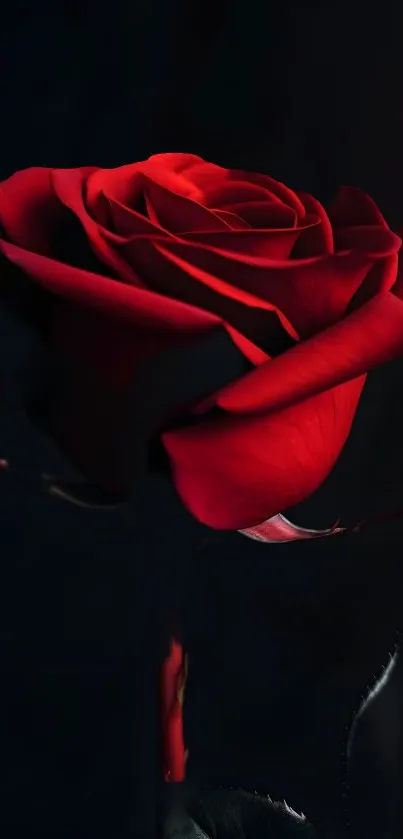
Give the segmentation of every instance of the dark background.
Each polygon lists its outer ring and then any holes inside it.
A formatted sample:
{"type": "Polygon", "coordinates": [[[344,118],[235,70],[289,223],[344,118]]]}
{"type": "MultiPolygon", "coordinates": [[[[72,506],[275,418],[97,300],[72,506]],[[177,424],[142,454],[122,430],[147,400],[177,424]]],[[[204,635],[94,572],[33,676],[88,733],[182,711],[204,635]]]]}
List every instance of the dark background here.
{"type": "MultiPolygon", "coordinates": [[[[183,594],[183,628],[191,663],[186,709],[190,778],[196,783],[239,785],[264,790],[302,810],[329,836],[343,835],[349,819],[354,837],[397,837],[403,670],[400,658],[382,693],[369,705],[357,728],[350,773],[350,792],[345,787],[345,744],[352,717],[394,651],[403,609],[402,563],[403,523],[388,524],[358,535],[277,547],[258,545],[237,534],[216,534],[197,527],[181,508],[168,482],[150,476],[137,486],[133,503],[116,512],[91,512],[44,498],[33,485],[0,476],[1,510],[0,619],[2,792],[0,818],[4,834],[61,838],[154,836],[157,783],[155,681],[172,615],[166,607],[183,594]]],[[[119,165],[161,151],[191,151],[225,165],[264,171],[327,201],[342,182],[361,186],[373,195],[393,227],[403,223],[401,30],[403,11],[389,1],[374,7],[358,3],[266,4],[236,0],[143,0],[102,5],[94,0],[63,2],[16,0],[2,11],[0,62],[0,178],[27,166],[119,165]]],[[[351,439],[337,470],[316,495],[292,515],[305,526],[327,526],[340,514],[348,521],[403,505],[400,395],[403,367],[399,361],[370,376],[351,439]]],[[[2,311],[0,337],[2,408],[0,454],[34,475],[42,471],[70,474],[54,446],[28,423],[21,408],[21,392],[39,349],[34,335],[2,311]]],[[[232,363],[228,348],[222,347],[223,379],[232,363]]]]}

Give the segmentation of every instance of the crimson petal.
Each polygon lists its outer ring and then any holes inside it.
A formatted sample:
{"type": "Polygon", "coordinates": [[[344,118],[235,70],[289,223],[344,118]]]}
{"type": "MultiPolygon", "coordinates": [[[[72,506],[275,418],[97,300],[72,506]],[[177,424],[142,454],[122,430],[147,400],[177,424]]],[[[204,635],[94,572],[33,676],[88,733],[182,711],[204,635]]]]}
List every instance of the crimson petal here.
{"type": "Polygon", "coordinates": [[[209,247],[224,252],[228,252],[233,259],[237,255],[248,258],[259,257],[272,260],[284,260],[288,259],[300,234],[300,229],[294,228],[274,230],[270,229],[254,230],[232,230],[213,232],[200,232],[185,234],[181,234],[180,238],[184,241],[209,247]]]}
{"type": "Polygon", "coordinates": [[[215,209],[214,211],[216,216],[226,222],[230,228],[236,230],[241,229],[250,229],[250,225],[242,218],[232,211],[226,210],[219,210],[215,209]]]}
{"type": "Polygon", "coordinates": [[[221,324],[221,319],[214,314],[170,298],[165,298],[155,292],[144,289],[58,262],[43,256],[26,251],[0,239],[0,250],[9,261],[18,267],[41,286],[66,299],[92,307],[124,322],[132,323],[143,329],[157,329],[163,332],[177,332],[190,335],[204,332],[221,324]]]}
{"type": "Polygon", "coordinates": [[[245,325],[249,324],[252,330],[258,313],[273,313],[290,337],[295,340],[299,338],[292,324],[279,308],[272,303],[261,299],[229,282],[222,281],[214,274],[199,268],[192,259],[188,261],[185,257],[177,255],[171,245],[178,243],[174,240],[167,241],[148,237],[133,241],[131,253],[128,245],[124,250],[128,257],[133,259],[150,287],[169,298],[185,300],[190,304],[219,314],[222,318],[243,333],[241,322],[245,325]]]}
{"type": "Polygon", "coordinates": [[[171,191],[144,176],[144,188],[149,202],[150,216],[152,221],[173,233],[180,233],[181,231],[198,230],[212,231],[229,229],[229,225],[210,210],[195,201],[171,191]]]}
{"type": "Polygon", "coordinates": [[[91,217],[84,203],[84,190],[88,178],[88,174],[85,169],[60,169],[52,171],[52,181],[56,195],[64,206],[68,207],[79,220],[87,236],[89,244],[99,260],[110,268],[114,274],[123,280],[137,286],[142,286],[141,280],[134,271],[119,254],[115,244],[122,240],[118,237],[104,231],[97,221],[91,217]]]}
{"type": "Polygon", "coordinates": [[[231,211],[234,212],[247,222],[252,228],[259,229],[288,228],[297,227],[297,215],[294,209],[277,201],[264,201],[247,201],[235,203],[231,205],[231,211]]]}
{"type": "Polygon", "coordinates": [[[377,225],[389,229],[385,220],[373,199],[362,190],[358,188],[349,186],[345,186],[340,188],[335,198],[328,208],[328,215],[334,230],[348,226],[361,225],[377,225]]]}
{"type": "Polygon", "coordinates": [[[386,257],[396,253],[401,247],[401,238],[390,230],[378,225],[358,225],[349,227],[343,227],[335,231],[335,239],[336,249],[341,250],[358,250],[377,258],[386,257]]]}
{"type": "Polygon", "coordinates": [[[300,219],[305,215],[304,205],[296,193],[284,184],[266,175],[240,170],[226,170],[225,184],[221,184],[217,181],[211,192],[206,194],[209,205],[220,206],[228,202],[227,196],[229,191],[233,191],[231,201],[234,202],[254,200],[253,195],[265,195],[266,200],[278,201],[292,208],[300,219]]]}
{"type": "Polygon", "coordinates": [[[206,420],[199,425],[164,433],[162,439],[170,460],[174,481],[184,504],[197,519],[215,529],[241,530],[259,524],[274,515],[302,501],[318,488],[331,471],[349,434],[366,376],[361,377],[278,412],[261,416],[236,417],[225,415],[206,420]]]}
{"type": "Polygon", "coordinates": [[[321,223],[312,228],[308,228],[302,231],[301,235],[298,239],[292,253],[292,258],[307,258],[318,255],[325,254],[330,254],[334,252],[334,244],[332,227],[325,209],[319,201],[309,194],[299,192],[298,196],[302,202],[308,214],[314,214],[320,219],[321,223]]]}
{"type": "MultiPolygon", "coordinates": [[[[60,203],[54,191],[51,174],[52,170],[48,168],[34,167],[16,173],[0,184],[0,223],[8,240],[26,249],[51,256],[52,251],[51,234],[63,218],[65,209],[60,203]]],[[[93,170],[88,167],[87,172],[93,170]]]]}
{"type": "Polygon", "coordinates": [[[257,368],[220,392],[213,402],[227,411],[239,414],[252,414],[277,411],[355,378],[403,354],[403,302],[389,291],[376,296],[335,325],[303,342],[296,345],[286,353],[257,368]]]}
{"type": "Polygon", "coordinates": [[[294,228],[287,231],[267,231],[263,234],[256,231],[239,231],[235,234],[210,234],[207,245],[200,242],[192,242],[172,238],[161,243],[166,261],[165,272],[163,262],[157,262],[153,249],[161,248],[157,241],[135,240],[122,247],[122,252],[135,269],[139,270],[152,287],[156,280],[164,283],[164,293],[172,295],[192,292],[183,285],[184,278],[197,278],[202,272],[210,277],[216,286],[221,287],[228,296],[238,296],[241,292],[256,298],[261,308],[269,305],[280,311],[301,337],[307,337],[328,326],[344,316],[351,301],[373,266],[373,259],[362,253],[348,252],[303,260],[275,259],[243,253],[241,245],[243,240],[257,249],[265,246],[265,235],[274,248],[289,246],[297,234],[294,228]],[[183,266],[180,275],[177,269],[170,282],[168,279],[169,265],[183,266]],[[224,239],[226,248],[212,247],[212,242],[224,239]]]}
{"type": "MultiPolygon", "coordinates": [[[[159,224],[154,223],[150,218],[134,210],[123,205],[119,202],[112,198],[104,197],[108,200],[108,204],[110,216],[113,226],[118,235],[127,239],[131,238],[138,235],[163,235],[164,231],[159,224]]],[[[168,231],[165,235],[169,236],[168,231]]]]}

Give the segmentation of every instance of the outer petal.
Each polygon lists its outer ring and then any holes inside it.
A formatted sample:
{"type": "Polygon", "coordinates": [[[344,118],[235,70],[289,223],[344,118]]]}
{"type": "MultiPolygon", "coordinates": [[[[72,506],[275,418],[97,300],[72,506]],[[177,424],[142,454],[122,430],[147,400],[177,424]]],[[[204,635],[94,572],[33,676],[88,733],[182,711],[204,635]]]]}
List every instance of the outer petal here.
{"type": "Polygon", "coordinates": [[[350,306],[351,311],[371,299],[376,295],[382,292],[390,291],[395,284],[398,273],[399,255],[395,253],[384,258],[375,261],[364,282],[355,295],[350,306]]]}
{"type": "Polygon", "coordinates": [[[203,407],[218,405],[227,413],[207,418],[198,425],[164,434],[163,441],[171,461],[175,483],[184,503],[199,520],[217,529],[243,529],[259,523],[307,498],[330,473],[348,436],[368,370],[403,354],[403,302],[390,293],[385,293],[372,300],[332,329],[262,366],[221,391],[215,398],[206,402],[203,407]]]}
{"type": "Polygon", "coordinates": [[[403,302],[389,292],[378,295],[332,327],[302,343],[296,345],[286,353],[257,368],[237,382],[230,385],[219,393],[214,399],[214,403],[225,410],[239,414],[252,414],[278,411],[301,400],[306,399],[361,375],[403,354],[403,302]]]}
{"type": "Polygon", "coordinates": [[[17,247],[0,239],[0,250],[9,261],[18,267],[40,286],[67,300],[84,305],[98,311],[103,312],[109,317],[137,327],[141,332],[136,336],[135,343],[144,342],[144,336],[150,329],[154,343],[156,334],[164,341],[170,335],[190,336],[208,331],[220,325],[224,327],[237,347],[252,364],[260,364],[267,360],[268,356],[236,328],[214,312],[208,311],[151,291],[67,265],[17,247]]]}
{"type": "Polygon", "coordinates": [[[165,298],[156,293],[106,277],[85,271],[24,250],[0,239],[0,252],[11,262],[42,287],[67,300],[88,306],[103,312],[126,323],[131,323],[142,329],[157,329],[162,332],[171,332],[190,335],[204,332],[221,324],[221,319],[214,314],[170,298],[165,298]]]}
{"type": "Polygon", "coordinates": [[[36,167],[17,172],[0,184],[0,226],[5,232],[7,239],[23,248],[47,255],[52,255],[52,239],[55,230],[62,220],[65,209],[57,197],[54,190],[51,175],[52,169],[36,167]]]}
{"type": "Polygon", "coordinates": [[[328,209],[328,213],[333,229],[338,229],[358,225],[377,225],[389,230],[389,227],[373,199],[362,190],[358,188],[349,186],[343,186],[338,192],[335,199],[330,205],[328,209]]]}
{"type": "Polygon", "coordinates": [[[183,430],[165,433],[162,439],[171,461],[174,480],[183,502],[194,516],[202,522],[216,529],[241,529],[253,526],[298,503],[315,491],[331,471],[348,436],[366,377],[361,377],[279,412],[258,417],[253,416],[232,418],[224,415],[183,430]]]}
{"type": "Polygon", "coordinates": [[[391,231],[379,225],[355,225],[357,226],[344,227],[335,232],[335,242],[337,250],[348,250],[361,251],[376,258],[384,258],[397,253],[401,246],[401,239],[391,231]]]}

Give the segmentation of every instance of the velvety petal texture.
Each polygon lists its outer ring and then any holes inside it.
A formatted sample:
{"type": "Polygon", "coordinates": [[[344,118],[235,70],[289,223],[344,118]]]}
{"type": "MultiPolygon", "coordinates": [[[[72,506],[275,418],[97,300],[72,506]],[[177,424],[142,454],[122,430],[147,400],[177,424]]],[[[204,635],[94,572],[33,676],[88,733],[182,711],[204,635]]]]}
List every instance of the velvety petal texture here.
{"type": "MultiPolygon", "coordinates": [[[[183,406],[180,425],[162,429],[161,439],[169,457],[173,479],[185,505],[201,521],[214,528],[243,529],[260,523],[304,499],[321,484],[335,465],[349,433],[368,371],[403,353],[403,308],[398,277],[401,238],[391,231],[373,200],[359,189],[344,186],[327,209],[315,197],[295,191],[264,174],[225,169],[191,154],[169,153],[113,169],[86,167],[71,170],[36,168],[18,172],[0,185],[0,284],[19,272],[58,301],[48,324],[47,337],[50,347],[63,347],[63,356],[98,378],[110,394],[111,406],[131,386],[136,368],[152,354],[223,328],[249,366],[249,372],[194,404],[183,406]]],[[[74,406],[74,431],[67,418],[58,441],[88,480],[111,489],[111,474],[103,468],[97,433],[80,443],[80,428],[96,429],[97,417],[89,398],[74,406]]],[[[115,417],[109,433],[119,435],[119,421],[115,417]]],[[[114,489],[119,486],[119,474],[113,474],[114,489]]],[[[141,392],[136,397],[141,411],[141,392]]]]}

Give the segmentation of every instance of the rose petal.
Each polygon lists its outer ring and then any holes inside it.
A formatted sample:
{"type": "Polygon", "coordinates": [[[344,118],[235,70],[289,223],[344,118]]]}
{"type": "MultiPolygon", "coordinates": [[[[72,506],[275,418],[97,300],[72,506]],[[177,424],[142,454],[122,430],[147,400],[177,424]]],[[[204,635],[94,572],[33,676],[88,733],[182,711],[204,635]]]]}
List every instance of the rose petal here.
{"type": "MultiPolygon", "coordinates": [[[[160,339],[164,340],[168,334],[188,336],[200,334],[222,325],[238,348],[252,364],[260,364],[268,359],[268,355],[235,328],[215,314],[173,299],[162,297],[155,292],[124,284],[118,281],[61,263],[23,250],[0,239],[0,250],[8,260],[22,270],[41,286],[64,298],[105,313],[111,318],[117,318],[123,323],[135,324],[142,332],[141,340],[144,344],[144,331],[151,330],[158,333],[160,339]]],[[[91,317],[87,308],[87,318],[91,317]]],[[[155,333],[152,340],[155,344],[155,333]]]]}
{"type": "Polygon", "coordinates": [[[370,371],[376,367],[397,357],[403,352],[403,302],[389,292],[380,294],[328,329],[295,346],[287,352],[247,374],[241,380],[226,387],[214,398],[214,403],[224,410],[241,414],[252,414],[278,411],[370,371]]]}
{"type": "Polygon", "coordinates": [[[306,212],[311,215],[314,214],[321,220],[321,223],[311,228],[304,228],[293,249],[292,258],[308,258],[314,256],[325,254],[330,254],[334,252],[333,231],[326,211],[320,202],[312,196],[306,193],[299,192],[298,196],[304,205],[306,212]]]}
{"type": "Polygon", "coordinates": [[[207,207],[222,208],[225,196],[230,194],[234,200],[252,200],[260,195],[264,199],[284,203],[295,209],[298,215],[304,217],[304,208],[295,193],[285,185],[265,175],[239,170],[231,170],[206,161],[193,155],[179,154],[161,154],[152,156],[141,164],[141,171],[166,188],[197,201],[207,207]]]}
{"type": "Polygon", "coordinates": [[[205,199],[205,188],[212,184],[216,186],[225,180],[227,171],[221,167],[203,160],[193,155],[171,153],[154,155],[141,163],[140,168],[143,173],[155,182],[178,195],[183,196],[207,206],[211,206],[205,199]]]}
{"type": "Polygon", "coordinates": [[[226,222],[231,228],[235,230],[242,229],[250,229],[250,225],[243,219],[239,217],[236,213],[225,210],[218,210],[214,210],[216,216],[226,222]]]}
{"type": "Polygon", "coordinates": [[[294,210],[299,218],[304,218],[305,212],[304,206],[295,192],[282,183],[273,179],[266,175],[238,170],[224,170],[226,173],[224,185],[218,179],[215,184],[213,183],[210,189],[204,188],[205,199],[209,206],[222,207],[226,204],[235,202],[255,200],[255,196],[259,201],[259,191],[261,197],[271,201],[276,200],[288,206],[294,210]]]}
{"type": "Polygon", "coordinates": [[[259,201],[232,203],[231,208],[234,212],[248,223],[252,228],[259,229],[288,228],[292,228],[297,226],[297,214],[292,208],[279,202],[259,201]]]}
{"type": "Polygon", "coordinates": [[[208,163],[196,155],[176,153],[151,155],[148,159],[136,163],[109,169],[97,168],[87,185],[87,194],[88,206],[90,210],[94,209],[99,194],[104,194],[131,209],[135,209],[142,183],[146,177],[162,187],[178,195],[203,203],[203,192],[199,187],[199,183],[213,182],[215,185],[226,177],[226,170],[214,164],[208,163]]]}
{"type": "Polygon", "coordinates": [[[100,195],[106,194],[108,198],[113,198],[117,201],[125,206],[134,207],[139,190],[139,185],[141,173],[141,163],[133,163],[123,166],[109,169],[98,167],[96,169],[88,179],[85,187],[86,195],[86,205],[90,214],[96,216],[98,211],[97,205],[100,195]]]}
{"type": "Polygon", "coordinates": [[[156,222],[170,232],[175,233],[182,231],[199,230],[212,231],[229,229],[228,224],[217,216],[210,210],[198,203],[186,197],[178,195],[145,177],[144,182],[144,187],[149,204],[148,204],[151,221],[156,222]]]}
{"type": "Polygon", "coordinates": [[[154,155],[140,165],[145,174],[165,187],[199,202],[209,208],[213,207],[222,208],[225,201],[225,195],[231,194],[233,200],[252,200],[256,197],[283,203],[294,209],[299,217],[303,218],[305,213],[303,204],[292,190],[282,183],[266,175],[242,170],[231,170],[206,161],[199,157],[189,154],[172,153],[154,155]]]}
{"type": "Polygon", "coordinates": [[[142,166],[144,172],[166,188],[172,189],[179,194],[204,203],[205,193],[211,186],[215,187],[226,179],[228,170],[222,167],[207,161],[196,155],[184,153],[164,153],[153,155],[143,162],[142,166]]]}
{"type": "Polygon", "coordinates": [[[165,298],[154,292],[57,262],[47,257],[26,251],[0,239],[0,250],[9,261],[18,267],[41,286],[66,299],[92,307],[145,329],[150,328],[168,332],[172,331],[186,334],[201,333],[222,323],[221,318],[214,314],[170,298],[165,298]]]}
{"type": "Polygon", "coordinates": [[[158,154],[139,162],[111,169],[98,168],[89,179],[87,186],[87,195],[88,207],[91,211],[95,209],[99,194],[104,193],[108,198],[112,198],[131,209],[135,209],[145,176],[166,189],[178,195],[183,196],[202,203],[203,194],[197,184],[197,173],[201,171],[204,179],[208,177],[216,183],[225,176],[225,170],[218,166],[206,162],[194,155],[180,154],[158,154]]]}
{"type": "Polygon", "coordinates": [[[389,229],[389,227],[373,199],[362,190],[358,188],[349,186],[341,187],[335,198],[328,208],[328,215],[331,223],[334,230],[340,228],[358,225],[377,225],[389,229]]]}
{"type": "Polygon", "coordinates": [[[237,178],[243,177],[245,181],[263,186],[269,191],[271,195],[279,199],[280,201],[294,209],[300,219],[305,218],[305,208],[297,193],[281,182],[274,179],[269,176],[264,174],[235,171],[231,176],[237,178]]]}
{"type": "Polygon", "coordinates": [[[192,169],[192,178],[198,180],[193,173],[199,169],[203,172],[208,167],[214,170],[222,170],[220,166],[206,162],[202,157],[191,153],[177,152],[170,152],[168,153],[158,153],[150,156],[147,161],[150,165],[161,166],[165,171],[168,167],[174,172],[180,174],[188,173],[192,169]]]}
{"type": "Polygon", "coordinates": [[[270,193],[265,186],[260,185],[243,181],[228,180],[218,184],[215,181],[210,189],[204,196],[205,200],[212,207],[232,211],[241,203],[258,202],[265,202],[282,206],[280,199],[270,193]]]}
{"type": "MultiPolygon", "coordinates": [[[[161,236],[165,232],[159,224],[155,224],[150,218],[145,216],[134,210],[124,206],[113,198],[108,199],[105,195],[105,199],[108,203],[110,218],[110,223],[113,227],[114,231],[120,236],[128,239],[136,235],[156,235],[161,236]]],[[[166,236],[170,235],[166,230],[166,236]]],[[[107,230],[105,235],[108,236],[107,230]]]]}
{"type": "MultiPolygon", "coordinates": [[[[299,336],[287,318],[274,304],[259,299],[245,290],[237,288],[234,284],[222,281],[213,274],[198,268],[193,262],[173,253],[171,247],[171,241],[146,237],[132,243],[136,265],[149,286],[168,298],[174,297],[217,314],[259,346],[258,334],[262,331],[268,340],[272,331],[280,327],[287,337],[297,340],[299,336]]],[[[128,247],[124,247],[124,252],[128,253],[128,247]]]]}
{"type": "Polygon", "coordinates": [[[170,459],[175,484],[183,502],[195,517],[212,528],[238,530],[253,526],[303,500],[318,488],[331,471],[349,434],[366,376],[361,377],[277,413],[262,416],[234,417],[223,416],[206,420],[199,425],[164,433],[162,439],[170,459]]]}
{"type": "Polygon", "coordinates": [[[227,322],[223,322],[223,326],[235,345],[245,357],[255,366],[262,364],[269,360],[269,357],[267,353],[251,341],[244,335],[233,327],[227,322]]]}
{"type": "MultiPolygon", "coordinates": [[[[300,233],[300,228],[292,227],[288,229],[273,229],[206,232],[207,231],[184,234],[180,234],[180,239],[191,244],[198,244],[209,247],[224,254],[228,252],[231,260],[237,256],[250,257],[259,257],[269,260],[288,260],[300,233]]],[[[307,223],[312,226],[319,222],[308,220],[307,223]]]]}
{"type": "MultiPolygon", "coordinates": [[[[146,161],[147,171],[154,179],[158,178],[158,182],[168,186],[168,182],[164,178],[180,175],[183,180],[182,185],[193,190],[193,196],[197,195],[199,200],[211,207],[209,197],[225,186],[233,171],[207,161],[195,155],[175,153],[153,155],[146,161]]],[[[181,192],[179,193],[191,197],[191,192],[181,192]]]]}
{"type": "MultiPolygon", "coordinates": [[[[63,220],[65,209],[60,203],[54,191],[51,175],[52,170],[48,168],[33,167],[16,173],[0,184],[0,225],[4,230],[8,240],[26,249],[48,255],[52,254],[52,244],[51,240],[54,232],[63,220]]],[[[92,171],[90,167],[85,171],[92,171]]]]}
{"type": "Polygon", "coordinates": [[[399,257],[397,253],[386,257],[375,262],[365,279],[365,282],[359,287],[350,304],[348,311],[352,311],[381,292],[390,291],[395,283],[398,270],[399,257]]]}
{"type": "Polygon", "coordinates": [[[120,240],[119,236],[112,242],[112,234],[104,235],[100,226],[89,214],[85,205],[83,195],[86,183],[90,180],[85,169],[62,169],[52,171],[52,183],[56,194],[62,204],[70,209],[80,221],[84,230],[87,235],[89,244],[99,260],[110,268],[114,274],[127,282],[142,287],[142,282],[134,271],[120,255],[116,245],[120,240]]]}
{"type": "Polygon", "coordinates": [[[358,250],[377,258],[386,257],[397,253],[401,246],[402,240],[390,230],[378,225],[357,225],[350,227],[343,227],[335,231],[335,245],[337,250],[358,250]]]}
{"type": "Polygon", "coordinates": [[[264,247],[266,234],[271,247],[288,249],[296,233],[294,229],[287,231],[265,231],[264,235],[253,231],[246,231],[228,234],[210,234],[207,245],[176,239],[162,242],[166,261],[178,269],[182,265],[182,278],[176,269],[170,276],[168,266],[154,260],[152,243],[144,240],[136,240],[121,247],[121,252],[153,288],[156,282],[164,282],[163,293],[180,297],[191,294],[192,285],[186,286],[187,278],[198,278],[198,271],[210,277],[209,283],[223,290],[226,295],[233,297],[242,291],[256,298],[261,307],[269,305],[282,312],[300,336],[307,337],[335,322],[344,315],[357,290],[364,281],[372,266],[372,259],[361,253],[332,254],[308,260],[276,260],[243,253],[240,244],[243,239],[255,247],[264,247]],[[212,247],[211,243],[226,235],[226,248],[212,247]]]}

